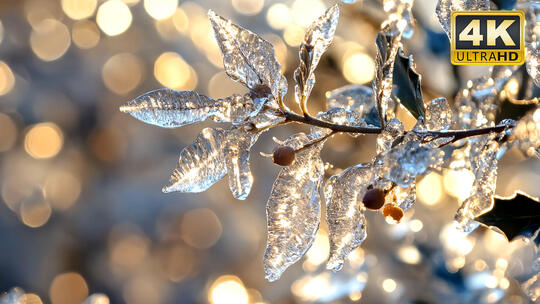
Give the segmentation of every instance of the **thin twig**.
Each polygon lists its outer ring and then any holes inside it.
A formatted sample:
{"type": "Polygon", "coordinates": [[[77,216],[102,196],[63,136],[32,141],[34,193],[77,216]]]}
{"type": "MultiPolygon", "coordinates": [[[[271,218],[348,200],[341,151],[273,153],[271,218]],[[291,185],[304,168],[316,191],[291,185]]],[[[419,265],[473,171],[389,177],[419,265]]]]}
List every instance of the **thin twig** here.
{"type": "Polygon", "coordinates": [[[327,139],[338,132],[336,131],[332,131],[332,132],[307,144],[302,147],[295,150],[295,153],[299,153],[310,147],[327,139]]]}

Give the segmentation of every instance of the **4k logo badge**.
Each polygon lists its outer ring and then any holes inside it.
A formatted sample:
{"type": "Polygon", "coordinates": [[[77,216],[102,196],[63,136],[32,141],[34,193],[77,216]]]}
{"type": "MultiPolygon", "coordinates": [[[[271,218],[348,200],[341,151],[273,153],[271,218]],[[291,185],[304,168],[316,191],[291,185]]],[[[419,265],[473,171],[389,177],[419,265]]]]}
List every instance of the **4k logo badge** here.
{"type": "Polygon", "coordinates": [[[523,36],[524,26],[524,15],[523,11],[454,11],[451,15],[451,62],[455,65],[519,65],[524,63],[524,40],[523,36]]]}

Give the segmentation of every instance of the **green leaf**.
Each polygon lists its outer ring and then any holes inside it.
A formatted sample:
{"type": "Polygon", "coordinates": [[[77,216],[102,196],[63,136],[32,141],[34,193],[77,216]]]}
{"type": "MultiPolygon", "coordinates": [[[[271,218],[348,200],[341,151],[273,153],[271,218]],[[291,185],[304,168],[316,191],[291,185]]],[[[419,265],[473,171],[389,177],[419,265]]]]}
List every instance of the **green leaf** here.
{"type": "Polygon", "coordinates": [[[417,120],[419,116],[425,117],[424,107],[420,83],[420,75],[416,73],[413,69],[412,57],[407,57],[400,48],[395,57],[393,76],[393,83],[394,87],[393,92],[394,96],[398,98],[400,102],[417,120]]]}
{"type": "MultiPolygon", "coordinates": [[[[519,236],[532,237],[536,231],[540,228],[540,203],[538,200],[518,191],[510,198],[495,197],[494,207],[489,211],[475,218],[475,220],[487,226],[493,226],[499,229],[510,241],[519,236]]],[[[540,239],[538,237],[535,241],[540,239]]]]}

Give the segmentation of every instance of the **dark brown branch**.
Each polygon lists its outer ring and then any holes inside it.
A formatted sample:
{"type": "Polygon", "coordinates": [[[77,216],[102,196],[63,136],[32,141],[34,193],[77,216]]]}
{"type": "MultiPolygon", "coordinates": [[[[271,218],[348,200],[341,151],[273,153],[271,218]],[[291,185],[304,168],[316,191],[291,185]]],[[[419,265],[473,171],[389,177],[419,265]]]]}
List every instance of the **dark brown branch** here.
{"type": "MultiPolygon", "coordinates": [[[[420,136],[429,137],[433,139],[442,138],[446,138],[453,137],[452,142],[454,142],[465,138],[493,133],[500,133],[514,127],[514,125],[508,124],[500,124],[495,126],[463,130],[452,130],[430,131],[410,131],[415,133],[420,136]]],[[[335,132],[351,133],[370,134],[380,134],[383,130],[380,128],[353,126],[349,126],[336,124],[320,120],[310,116],[301,116],[291,112],[287,111],[283,113],[286,117],[286,121],[302,123],[329,129],[333,130],[335,132]]]]}

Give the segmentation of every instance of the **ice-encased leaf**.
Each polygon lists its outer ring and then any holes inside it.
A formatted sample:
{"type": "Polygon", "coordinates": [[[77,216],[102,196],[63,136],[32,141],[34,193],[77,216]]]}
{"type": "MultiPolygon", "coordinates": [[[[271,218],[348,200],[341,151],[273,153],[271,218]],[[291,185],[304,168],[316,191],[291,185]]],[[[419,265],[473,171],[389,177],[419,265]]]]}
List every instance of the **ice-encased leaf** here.
{"type": "Polygon", "coordinates": [[[519,66],[494,66],[491,70],[489,74],[476,79],[468,81],[465,89],[460,90],[455,98],[454,106],[456,110],[454,116],[454,128],[459,129],[468,129],[495,125],[495,120],[497,112],[499,99],[499,93],[510,79],[519,66]]]}
{"type": "Polygon", "coordinates": [[[395,112],[394,110],[395,102],[392,98],[393,83],[392,82],[393,76],[394,60],[399,47],[400,36],[389,35],[382,31],[377,34],[376,41],[377,48],[376,63],[376,71],[375,78],[372,85],[376,100],[379,113],[383,113],[382,118],[386,121],[395,118],[395,112]]]}
{"type": "Polygon", "coordinates": [[[496,185],[499,144],[489,136],[471,147],[470,156],[471,154],[471,164],[472,170],[475,176],[475,180],[470,195],[462,204],[456,213],[455,220],[458,224],[459,228],[466,232],[474,230],[479,225],[472,220],[477,216],[484,213],[492,208],[494,202],[493,198],[495,191],[496,185]]]}
{"type": "Polygon", "coordinates": [[[454,11],[471,11],[490,10],[490,0],[439,0],[436,8],[436,12],[439,22],[446,33],[450,40],[451,36],[451,13],[454,11]]]}
{"type": "Polygon", "coordinates": [[[426,115],[424,123],[428,130],[448,130],[451,126],[453,118],[452,115],[452,111],[448,102],[445,97],[440,97],[432,100],[426,104],[426,115]]]}
{"type": "MultiPolygon", "coordinates": [[[[286,269],[299,260],[312,245],[320,223],[320,199],[318,189],[324,173],[324,165],[320,157],[321,144],[316,144],[297,154],[296,159],[292,165],[283,168],[274,182],[269,200],[266,207],[268,233],[267,238],[267,244],[264,261],[266,279],[270,281],[276,281],[286,269]]],[[[290,137],[284,144],[297,149],[310,142],[310,138],[301,132],[290,137]]]]}
{"type": "Polygon", "coordinates": [[[298,104],[310,95],[312,89],[315,83],[315,77],[314,72],[319,62],[322,55],[330,45],[333,39],[337,25],[339,16],[339,6],[336,4],[330,8],[314,22],[311,25],[307,30],[302,44],[299,49],[300,65],[295,71],[294,78],[296,83],[295,90],[295,98],[298,104]]]}
{"type": "Polygon", "coordinates": [[[259,99],[252,100],[248,94],[244,95],[235,95],[223,99],[215,100],[211,98],[193,91],[180,91],[164,88],[148,92],[132,100],[120,107],[120,111],[127,113],[140,120],[146,123],[168,128],[174,128],[204,121],[209,118],[214,118],[214,120],[221,122],[226,122],[241,123],[250,115],[261,106],[259,99]]]}
{"type": "Polygon", "coordinates": [[[253,182],[253,177],[250,170],[249,159],[249,155],[251,147],[258,137],[258,133],[253,133],[243,130],[243,128],[232,129],[227,135],[226,144],[224,151],[227,172],[229,179],[229,186],[232,193],[235,198],[242,200],[246,199],[250,192],[253,182]]]}
{"type": "Polygon", "coordinates": [[[284,95],[287,90],[287,83],[285,77],[280,73],[281,66],[275,56],[275,52],[272,44],[250,31],[232,23],[231,21],[217,15],[210,9],[208,15],[213,27],[217,41],[223,55],[225,71],[233,80],[243,82],[250,90],[256,90],[261,86],[269,87],[272,93],[276,98],[280,94],[284,95]]]}
{"type": "Polygon", "coordinates": [[[171,175],[169,185],[163,188],[163,192],[167,193],[175,191],[184,192],[201,192],[206,190],[212,185],[224,177],[227,172],[223,154],[223,149],[226,143],[225,139],[228,131],[218,128],[204,128],[192,144],[186,147],[181,151],[177,167],[171,175]]]}
{"type": "Polygon", "coordinates": [[[330,257],[327,265],[327,269],[340,270],[345,259],[350,253],[364,241],[367,235],[366,221],[364,213],[365,209],[362,205],[358,203],[358,199],[363,197],[372,178],[372,171],[370,166],[366,164],[360,164],[348,168],[340,174],[332,176],[327,182],[324,190],[327,208],[327,212],[326,216],[329,227],[330,253],[330,257]]]}
{"type": "Polygon", "coordinates": [[[372,88],[363,85],[355,84],[351,84],[333,90],[326,93],[327,103],[327,108],[343,108],[357,113],[359,116],[363,117],[368,124],[380,127],[380,122],[379,120],[375,97],[372,88]]]}
{"type": "Polygon", "coordinates": [[[396,146],[389,151],[384,158],[384,162],[390,166],[389,174],[388,178],[398,185],[405,188],[409,187],[417,176],[424,173],[429,168],[437,165],[443,160],[444,152],[438,149],[433,148],[428,145],[423,145],[417,140],[410,140],[396,146]]]}
{"type": "Polygon", "coordinates": [[[513,145],[517,146],[525,153],[529,156],[535,156],[540,157],[540,104],[537,104],[535,108],[529,112],[518,121],[517,125],[513,128],[510,139],[513,145]]]}
{"type": "Polygon", "coordinates": [[[402,123],[397,118],[393,118],[387,122],[386,126],[378,136],[377,139],[377,150],[376,148],[377,153],[381,153],[390,149],[394,140],[404,134],[404,127],[402,123]]]}

